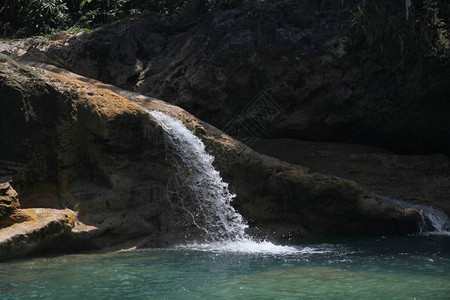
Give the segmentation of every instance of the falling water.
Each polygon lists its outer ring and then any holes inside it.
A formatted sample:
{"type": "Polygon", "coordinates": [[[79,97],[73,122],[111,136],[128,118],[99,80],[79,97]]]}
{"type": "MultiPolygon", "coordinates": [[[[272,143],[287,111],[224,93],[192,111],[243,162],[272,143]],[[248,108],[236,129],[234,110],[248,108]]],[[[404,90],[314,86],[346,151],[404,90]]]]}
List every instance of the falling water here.
{"type": "Polygon", "coordinates": [[[425,234],[450,235],[450,220],[448,216],[442,211],[437,209],[430,206],[420,205],[411,204],[406,202],[382,196],[376,195],[385,201],[401,206],[414,208],[420,211],[424,219],[420,227],[420,233],[425,234]]]}
{"type": "Polygon", "coordinates": [[[185,204],[186,212],[192,216],[195,225],[204,232],[208,243],[204,244],[193,244],[186,246],[190,249],[228,251],[285,253],[286,252],[295,252],[296,248],[275,245],[269,242],[256,242],[244,232],[247,227],[241,215],[230,205],[235,195],[228,190],[228,183],[224,182],[219,173],[213,166],[214,157],[206,152],[204,143],[184,126],[182,122],[171,117],[161,112],[152,110],[147,112],[155,118],[163,129],[171,151],[180,159],[181,163],[174,162],[177,172],[182,174],[182,179],[189,189],[194,206],[185,204]]]}
{"type": "Polygon", "coordinates": [[[242,216],[231,206],[231,202],[235,196],[229,191],[227,183],[223,182],[219,172],[212,165],[214,158],[206,152],[205,147],[201,140],[185,127],[181,121],[176,120],[161,112],[151,110],[150,114],[156,118],[166,133],[166,137],[178,157],[182,160],[182,164],[176,164],[177,172],[183,172],[183,179],[188,187],[192,190],[191,196],[196,203],[201,209],[202,216],[195,216],[204,219],[204,222],[196,224],[206,233],[209,240],[214,241],[228,239],[232,240],[243,239],[245,236],[245,230],[247,226],[244,222],[242,216]]]}

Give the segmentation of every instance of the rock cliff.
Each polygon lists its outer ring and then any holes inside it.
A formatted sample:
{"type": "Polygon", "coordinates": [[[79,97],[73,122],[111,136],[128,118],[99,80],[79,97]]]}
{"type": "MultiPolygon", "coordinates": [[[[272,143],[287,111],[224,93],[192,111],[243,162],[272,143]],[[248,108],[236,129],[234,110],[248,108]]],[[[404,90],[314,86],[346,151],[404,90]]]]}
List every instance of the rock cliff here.
{"type": "MultiPolygon", "coordinates": [[[[398,153],[417,154],[449,153],[450,142],[446,128],[450,128],[449,107],[449,50],[447,37],[438,35],[447,29],[425,18],[433,14],[414,4],[415,24],[405,21],[403,2],[345,0],[341,1],[245,1],[238,5],[229,5],[200,16],[196,22],[182,25],[173,18],[147,13],[138,18],[105,27],[86,36],[73,38],[64,44],[55,44],[44,49],[47,59],[79,74],[170,102],[183,108],[209,123],[243,141],[257,137],[274,138],[291,138],[303,140],[345,142],[383,147],[398,153]],[[437,54],[440,40],[444,49],[437,54]]],[[[441,11],[435,18],[444,18],[441,11]]]]}
{"type": "MultiPolygon", "coordinates": [[[[80,234],[65,235],[53,248],[77,250],[108,247],[132,240],[135,245],[150,247],[166,245],[200,237],[197,227],[170,201],[179,196],[172,180],[175,170],[166,159],[166,150],[163,133],[157,122],[146,113],[145,109],[155,109],[179,119],[205,143],[208,151],[216,157],[215,165],[237,196],[233,204],[248,221],[256,234],[280,239],[297,238],[312,234],[398,233],[417,231],[422,216],[417,210],[392,205],[369,195],[353,182],[312,172],[306,168],[290,164],[257,153],[209,124],[202,121],[180,108],[152,98],[133,93],[48,65],[22,66],[5,56],[0,56],[1,128],[1,174],[13,182],[20,195],[22,208],[68,208],[77,211],[79,220],[96,228],[74,230],[80,234]]],[[[60,210],[59,229],[65,232],[74,225],[73,214],[60,210]]],[[[47,210],[22,211],[30,221],[40,216],[52,224],[52,213],[47,210]]],[[[32,221],[7,226],[8,236],[14,226],[22,228],[34,225],[32,221]]]]}

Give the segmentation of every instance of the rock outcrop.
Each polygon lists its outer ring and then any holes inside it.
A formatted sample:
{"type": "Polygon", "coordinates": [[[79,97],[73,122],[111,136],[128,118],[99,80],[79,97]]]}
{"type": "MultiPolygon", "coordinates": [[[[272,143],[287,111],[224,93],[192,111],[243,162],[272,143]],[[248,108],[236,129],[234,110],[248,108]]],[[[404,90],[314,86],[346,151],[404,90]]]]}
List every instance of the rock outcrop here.
{"type": "Polygon", "coordinates": [[[78,221],[76,213],[69,209],[34,208],[24,209],[20,209],[20,205],[17,192],[11,187],[10,183],[0,183],[0,260],[21,257],[32,254],[47,252],[73,251],[77,249],[76,242],[80,235],[87,235],[96,228],[92,226],[87,226],[78,221]]]}
{"type": "MultiPolygon", "coordinates": [[[[279,3],[250,1],[206,14],[193,23],[181,26],[171,18],[148,13],[136,19],[108,26],[83,37],[76,37],[65,43],[42,48],[50,63],[62,66],[82,75],[164,100],[179,106],[237,138],[291,138],[304,140],[346,142],[382,147],[399,153],[416,154],[450,153],[450,143],[447,130],[450,126],[448,93],[449,89],[448,46],[441,59],[434,59],[428,55],[418,52],[427,42],[412,33],[438,29],[437,25],[426,26],[434,21],[418,19],[415,24],[407,24],[399,15],[404,12],[404,4],[400,2],[378,4],[386,10],[378,11],[376,1],[314,1],[304,0],[279,3]],[[365,30],[367,35],[354,33],[365,30]]],[[[420,7],[416,7],[418,18],[423,18],[420,7]]],[[[429,32],[428,37],[436,37],[434,32],[429,32]]],[[[446,44],[446,37],[442,37],[442,43],[446,44]]]]}
{"type": "Polygon", "coordinates": [[[2,222],[0,229],[0,260],[24,256],[37,253],[44,251],[55,252],[67,250],[67,245],[62,245],[57,242],[57,239],[66,234],[70,233],[76,222],[76,214],[72,211],[68,209],[62,210],[43,208],[34,208],[30,209],[20,209],[16,211],[8,218],[6,226],[2,222]]]}
{"type": "Polygon", "coordinates": [[[328,174],[355,181],[366,190],[374,194],[381,195],[413,204],[419,204],[431,206],[442,210],[450,216],[450,158],[444,154],[424,155],[396,155],[385,149],[348,144],[300,141],[289,139],[258,139],[251,145],[257,152],[272,156],[287,162],[304,166],[309,168],[313,171],[328,174]]]}
{"type": "Polygon", "coordinates": [[[1,160],[9,165],[22,166],[9,176],[13,179],[15,187],[21,196],[21,205],[25,208],[43,207],[50,208],[68,208],[78,211],[80,219],[99,228],[96,233],[98,237],[93,241],[89,235],[82,248],[100,248],[138,237],[156,235],[165,224],[158,219],[171,209],[160,203],[167,192],[167,178],[170,169],[164,159],[165,155],[164,140],[160,129],[149,121],[147,113],[137,105],[105,89],[93,89],[88,83],[59,74],[47,76],[38,70],[21,66],[3,55],[0,60],[0,91],[2,98],[0,105],[1,138],[0,145],[1,160]]]}
{"type": "Polygon", "coordinates": [[[19,208],[20,208],[20,204],[18,199],[17,197],[17,193],[11,186],[8,182],[4,182],[6,183],[0,183],[0,221],[10,216],[13,212],[19,208]]]}
{"type": "MultiPolygon", "coordinates": [[[[216,166],[237,196],[233,204],[261,235],[284,239],[291,237],[297,238],[310,234],[400,233],[416,231],[422,215],[416,210],[393,205],[368,195],[354,182],[324,175],[259,154],[209,124],[202,121],[180,108],[155,99],[136,94],[47,65],[23,66],[4,56],[0,56],[0,91],[3,96],[0,103],[1,121],[0,160],[22,167],[12,176],[14,184],[20,195],[22,207],[70,208],[77,211],[80,222],[97,227],[86,234],[70,235],[53,247],[81,249],[103,248],[138,238],[137,245],[149,247],[165,245],[199,237],[198,228],[171,200],[179,196],[172,180],[175,170],[167,160],[163,131],[154,119],[149,116],[145,109],[158,110],[179,119],[205,143],[208,151],[216,157],[216,166]],[[11,150],[12,143],[18,146],[11,150]]],[[[70,213],[59,221],[52,219],[46,210],[30,210],[28,214],[42,215],[47,224],[60,223],[59,233],[72,226],[73,220],[70,213]]]]}

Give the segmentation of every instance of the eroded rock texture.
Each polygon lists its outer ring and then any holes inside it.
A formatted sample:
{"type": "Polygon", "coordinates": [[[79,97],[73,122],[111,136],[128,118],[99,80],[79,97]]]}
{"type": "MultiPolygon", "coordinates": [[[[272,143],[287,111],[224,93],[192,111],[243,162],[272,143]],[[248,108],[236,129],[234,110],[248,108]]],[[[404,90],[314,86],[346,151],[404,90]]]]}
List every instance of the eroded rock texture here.
{"type": "Polygon", "coordinates": [[[0,220],[5,218],[12,214],[13,212],[19,208],[20,208],[20,204],[18,199],[17,197],[17,193],[11,186],[8,182],[4,182],[6,183],[0,183],[0,220]]]}
{"type": "Polygon", "coordinates": [[[450,216],[450,158],[444,154],[422,155],[396,155],[385,149],[356,145],[335,143],[300,141],[289,139],[257,139],[252,146],[258,152],[275,157],[287,162],[308,167],[314,171],[337,176],[355,181],[367,191],[376,194],[386,196],[413,204],[429,205],[442,210],[450,216]]]}
{"type": "Polygon", "coordinates": [[[24,167],[14,174],[15,185],[21,196],[22,207],[37,207],[62,208],[68,207],[79,211],[80,217],[92,224],[99,225],[101,238],[90,246],[98,247],[159,232],[161,225],[160,217],[169,209],[167,204],[158,204],[167,192],[167,182],[168,166],[164,159],[165,155],[164,141],[160,129],[149,121],[148,114],[137,105],[107,90],[101,89],[89,90],[89,84],[56,74],[50,78],[36,71],[18,65],[2,56],[2,103],[3,122],[9,126],[2,126],[2,160],[23,163],[24,167]],[[17,145],[12,150],[11,144],[17,145]]]}
{"type": "Polygon", "coordinates": [[[69,235],[75,226],[77,221],[75,213],[68,209],[62,210],[43,208],[33,208],[31,209],[20,209],[16,211],[9,217],[8,224],[2,223],[0,227],[0,260],[11,258],[20,257],[31,254],[46,252],[54,252],[68,250],[69,244],[59,242],[64,235],[69,235]]]}
{"type": "Polygon", "coordinates": [[[17,192],[12,187],[9,182],[0,183],[0,260],[20,257],[32,254],[53,252],[52,253],[64,251],[74,251],[81,248],[76,244],[83,236],[85,240],[97,228],[93,226],[87,226],[79,221],[75,212],[69,209],[34,208],[24,209],[20,209],[20,205],[17,192]]]}
{"type": "MultiPolygon", "coordinates": [[[[80,222],[97,227],[85,234],[71,235],[55,244],[55,248],[72,245],[72,250],[107,247],[135,239],[138,246],[160,246],[200,237],[192,219],[173,204],[178,195],[172,181],[174,169],[166,158],[166,147],[162,130],[144,109],[156,109],[181,120],[191,130],[204,141],[208,151],[216,157],[216,166],[237,196],[233,204],[261,235],[281,238],[300,237],[310,234],[395,233],[416,231],[422,218],[418,210],[394,206],[368,195],[354,182],[324,175],[259,154],[210,125],[202,121],[180,108],[155,99],[125,91],[51,66],[29,67],[19,65],[5,56],[0,56],[0,91],[3,96],[0,103],[2,118],[0,150],[6,170],[1,174],[9,174],[21,197],[22,207],[70,208],[77,211],[80,222]]],[[[47,220],[47,211],[29,211],[41,215],[47,220]]],[[[65,216],[61,224],[69,224],[73,218],[65,216]]]]}
{"type": "MultiPolygon", "coordinates": [[[[238,137],[294,138],[303,140],[348,142],[383,147],[399,153],[415,154],[450,153],[448,102],[449,86],[448,59],[435,59],[417,51],[427,42],[419,37],[408,36],[404,22],[397,22],[404,11],[404,3],[381,4],[382,10],[370,12],[372,2],[360,1],[318,1],[302,0],[279,3],[248,1],[202,15],[196,22],[184,25],[174,19],[147,13],[137,19],[105,27],[83,38],[77,37],[62,46],[55,45],[46,50],[47,59],[80,74],[164,100],[181,107],[213,125],[238,137]],[[265,109],[255,103],[260,95],[265,95],[275,104],[268,107],[276,111],[263,121],[256,119],[266,114],[254,110],[265,109]],[[358,6],[364,17],[374,24],[358,24],[358,6]],[[367,30],[365,35],[357,32],[367,30]]],[[[430,24],[422,20],[417,26],[430,24]]]]}

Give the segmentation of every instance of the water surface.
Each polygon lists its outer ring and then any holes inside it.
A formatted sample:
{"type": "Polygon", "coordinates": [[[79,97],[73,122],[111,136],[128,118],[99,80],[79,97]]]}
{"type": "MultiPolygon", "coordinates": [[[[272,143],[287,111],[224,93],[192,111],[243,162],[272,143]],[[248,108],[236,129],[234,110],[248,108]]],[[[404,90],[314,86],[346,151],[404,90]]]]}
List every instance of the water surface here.
{"type": "Polygon", "coordinates": [[[0,263],[0,299],[224,299],[436,299],[450,299],[450,236],[411,236],[395,238],[370,238],[312,242],[289,247],[283,251],[278,248],[271,250],[269,244],[264,251],[241,245],[218,247],[199,245],[166,249],[143,250],[123,253],[69,255],[54,257],[43,257],[0,263]]]}

